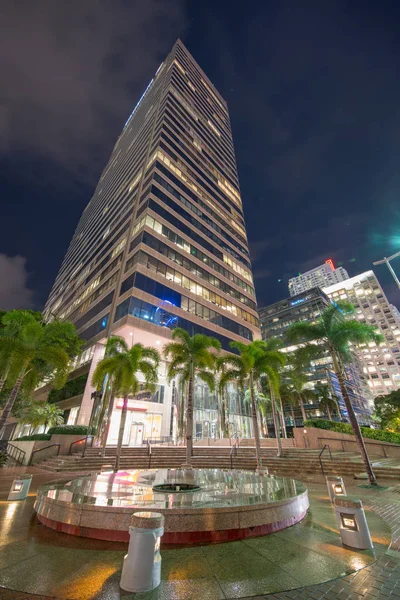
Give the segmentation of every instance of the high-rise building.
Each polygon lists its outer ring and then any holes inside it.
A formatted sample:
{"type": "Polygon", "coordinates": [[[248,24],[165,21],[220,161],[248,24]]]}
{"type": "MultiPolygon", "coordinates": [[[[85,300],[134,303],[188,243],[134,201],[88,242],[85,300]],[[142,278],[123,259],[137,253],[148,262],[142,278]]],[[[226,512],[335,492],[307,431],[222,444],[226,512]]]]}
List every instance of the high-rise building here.
{"type": "Polygon", "coordinates": [[[290,295],[293,296],[301,293],[313,288],[318,287],[322,288],[345,280],[349,278],[347,271],[341,267],[335,268],[332,259],[327,259],[324,264],[302,274],[290,279],[288,283],[289,291],[290,295]]]}
{"type": "MultiPolygon", "coordinates": [[[[258,316],[229,115],[227,104],[179,39],[150,82],[123,128],[94,192],[79,222],[45,307],[45,315],[71,319],[87,343],[85,354],[76,361],[76,373],[90,373],[81,397],[59,405],[69,411],[69,422],[88,424],[94,413],[93,389],[90,380],[94,366],[104,352],[104,343],[110,334],[122,335],[130,342],[139,342],[161,349],[171,336],[171,329],[179,325],[191,334],[204,333],[218,338],[227,351],[231,339],[246,342],[259,336],[258,316]]],[[[165,380],[165,364],[161,364],[158,391],[153,395],[144,391],[131,401],[124,439],[125,444],[140,443],[141,438],[168,436],[174,430],[173,389],[165,380]]],[[[196,391],[194,418],[197,436],[211,436],[217,429],[217,407],[215,397],[198,381],[196,391]]],[[[244,427],[251,434],[251,422],[247,406],[233,394],[230,416],[234,428],[244,427]]],[[[109,443],[116,442],[121,405],[117,399],[111,424],[109,443]]]]}
{"type": "MultiPolygon", "coordinates": [[[[319,287],[308,290],[280,301],[259,310],[262,339],[279,338],[283,341],[283,351],[289,353],[294,351],[298,346],[290,343],[286,340],[285,333],[292,324],[299,321],[315,322],[330,304],[330,299],[319,287]]],[[[371,424],[371,413],[370,404],[372,398],[366,385],[361,366],[357,356],[354,356],[353,364],[346,366],[346,387],[354,409],[360,423],[366,425],[371,424]]],[[[326,349],[320,358],[313,360],[305,372],[307,380],[304,388],[312,390],[319,383],[329,385],[338,402],[341,419],[348,420],[347,411],[341,393],[337,378],[333,370],[333,362],[332,357],[326,349]]],[[[318,403],[304,395],[304,401],[307,417],[316,418],[324,415],[318,403]]],[[[291,425],[292,407],[284,406],[287,425],[291,425]]],[[[296,425],[302,425],[302,418],[299,406],[294,409],[296,425]]]]}
{"type": "Polygon", "coordinates": [[[361,321],[374,326],[384,336],[385,341],[379,345],[372,343],[358,347],[357,353],[362,364],[364,373],[373,396],[384,395],[400,387],[400,328],[396,313],[388,300],[373,271],[367,271],[347,280],[325,288],[324,291],[333,301],[342,300],[348,301],[356,307],[356,318],[361,321]]]}

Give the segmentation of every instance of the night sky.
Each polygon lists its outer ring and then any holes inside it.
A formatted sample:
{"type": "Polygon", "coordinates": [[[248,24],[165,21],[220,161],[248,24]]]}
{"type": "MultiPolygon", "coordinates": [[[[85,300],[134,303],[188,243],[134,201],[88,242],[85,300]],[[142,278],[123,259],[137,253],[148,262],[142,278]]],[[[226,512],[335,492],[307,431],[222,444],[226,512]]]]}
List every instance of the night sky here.
{"type": "MultiPolygon", "coordinates": [[[[180,37],[229,105],[259,306],[288,297],[287,279],[330,258],[347,269],[351,276],[372,268],[372,261],[400,250],[400,7],[397,1],[256,1],[113,0],[103,1],[21,0],[0,5],[0,159],[1,163],[0,306],[6,308],[27,306],[42,308],[79,219],[124,124],[142,92],[175,41],[180,37]]],[[[400,294],[384,265],[375,270],[390,300],[400,308],[400,294]]],[[[400,258],[392,264],[400,274],[400,258]]]]}

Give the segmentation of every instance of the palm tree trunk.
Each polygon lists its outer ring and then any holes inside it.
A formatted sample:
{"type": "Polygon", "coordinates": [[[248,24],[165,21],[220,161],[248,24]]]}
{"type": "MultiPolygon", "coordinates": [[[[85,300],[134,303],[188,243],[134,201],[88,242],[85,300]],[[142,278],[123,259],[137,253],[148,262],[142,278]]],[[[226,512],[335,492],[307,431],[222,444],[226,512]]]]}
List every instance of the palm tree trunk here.
{"type": "Polygon", "coordinates": [[[282,452],[280,433],[280,428],[277,416],[277,409],[276,405],[275,396],[272,386],[270,385],[271,404],[272,408],[273,418],[275,430],[275,433],[277,441],[277,456],[281,458],[282,452]]]}
{"type": "Polygon", "coordinates": [[[348,414],[351,426],[354,432],[355,438],[361,454],[371,486],[372,485],[377,485],[377,481],[370,462],[362,435],[360,427],[358,422],[345,384],[344,373],[344,369],[342,364],[340,358],[332,348],[331,350],[334,361],[335,372],[337,376],[341,390],[342,395],[348,414]]]}
{"type": "Polygon", "coordinates": [[[255,441],[256,455],[257,469],[262,471],[262,461],[260,440],[260,436],[258,424],[257,413],[255,399],[254,384],[253,371],[250,371],[250,383],[251,406],[252,420],[254,432],[255,441]]]}
{"type": "Polygon", "coordinates": [[[24,365],[21,370],[16,381],[8,399],[5,405],[0,418],[0,439],[2,438],[7,421],[10,415],[16,398],[20,389],[25,373],[26,366],[24,365]]]}
{"type": "Polygon", "coordinates": [[[118,440],[116,454],[116,458],[114,470],[115,472],[119,471],[120,462],[122,445],[126,420],[128,404],[128,398],[126,395],[123,399],[123,406],[121,412],[121,416],[120,423],[118,440]]]}
{"type": "Polygon", "coordinates": [[[293,421],[293,428],[297,427],[296,426],[296,423],[294,411],[293,405],[291,404],[290,406],[292,419],[293,421]]]}
{"type": "Polygon", "coordinates": [[[194,385],[195,381],[194,376],[194,365],[192,360],[189,368],[190,370],[188,386],[187,404],[186,417],[186,465],[190,467],[192,462],[193,448],[193,407],[194,385]]]}
{"type": "Polygon", "coordinates": [[[228,422],[229,422],[228,415],[226,397],[226,391],[225,386],[222,391],[222,404],[223,424],[223,437],[229,437],[228,422]]]}
{"type": "Polygon", "coordinates": [[[332,421],[332,417],[330,408],[327,404],[327,406],[326,409],[327,407],[328,418],[331,422],[332,421]]]}
{"type": "Polygon", "coordinates": [[[106,454],[106,448],[107,440],[111,423],[111,419],[114,405],[114,395],[111,387],[110,393],[110,397],[107,414],[105,426],[102,434],[101,443],[102,447],[101,456],[104,458],[106,454]]]}
{"type": "Polygon", "coordinates": [[[5,371],[1,377],[0,378],[0,392],[1,392],[6,382],[8,375],[9,371],[9,367],[7,367],[5,371]]]}
{"type": "Polygon", "coordinates": [[[280,395],[278,395],[277,398],[277,403],[279,407],[279,412],[282,425],[282,427],[283,437],[287,439],[287,435],[285,419],[283,406],[282,401],[280,395]]]}
{"type": "Polygon", "coordinates": [[[299,402],[301,410],[303,421],[304,423],[307,419],[307,418],[304,406],[303,397],[302,399],[302,394],[299,394],[299,402]]]}

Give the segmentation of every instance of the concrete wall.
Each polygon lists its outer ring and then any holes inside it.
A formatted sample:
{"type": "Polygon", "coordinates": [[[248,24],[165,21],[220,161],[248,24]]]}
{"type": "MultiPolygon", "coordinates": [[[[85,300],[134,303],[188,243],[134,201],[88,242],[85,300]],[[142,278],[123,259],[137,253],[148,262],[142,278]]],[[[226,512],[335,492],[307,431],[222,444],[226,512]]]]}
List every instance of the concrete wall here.
{"type": "MultiPolygon", "coordinates": [[[[335,451],[358,452],[358,447],[354,436],[333,431],[309,427],[304,428],[295,428],[294,432],[296,448],[322,449],[325,444],[329,444],[331,451],[335,451]]],[[[364,438],[367,450],[369,454],[384,457],[400,458],[400,445],[364,438]]]]}
{"type": "MultiPolygon", "coordinates": [[[[86,436],[81,435],[71,435],[53,434],[50,440],[38,441],[25,441],[11,440],[10,443],[14,446],[25,452],[23,465],[29,465],[33,452],[47,447],[53,444],[61,444],[59,455],[67,455],[69,452],[70,446],[72,442],[79,440],[86,436]]],[[[37,458],[38,462],[57,454],[57,448],[51,448],[46,452],[38,453],[37,458]]],[[[84,442],[80,446],[83,451],[84,442]]],[[[32,460],[36,461],[36,454],[32,460]]],[[[78,451],[76,447],[74,451],[78,451]]]]}

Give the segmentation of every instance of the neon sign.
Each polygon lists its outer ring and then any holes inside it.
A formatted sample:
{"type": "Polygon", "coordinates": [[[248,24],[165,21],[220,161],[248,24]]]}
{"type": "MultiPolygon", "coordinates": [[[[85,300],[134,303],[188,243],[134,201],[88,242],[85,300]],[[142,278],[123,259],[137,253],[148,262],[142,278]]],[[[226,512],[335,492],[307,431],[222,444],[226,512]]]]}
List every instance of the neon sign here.
{"type": "Polygon", "coordinates": [[[325,264],[327,264],[333,269],[331,270],[335,270],[335,267],[332,259],[327,259],[325,262],[325,264]]]}

